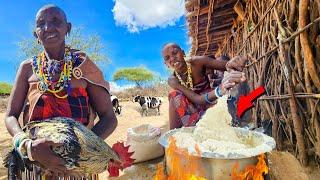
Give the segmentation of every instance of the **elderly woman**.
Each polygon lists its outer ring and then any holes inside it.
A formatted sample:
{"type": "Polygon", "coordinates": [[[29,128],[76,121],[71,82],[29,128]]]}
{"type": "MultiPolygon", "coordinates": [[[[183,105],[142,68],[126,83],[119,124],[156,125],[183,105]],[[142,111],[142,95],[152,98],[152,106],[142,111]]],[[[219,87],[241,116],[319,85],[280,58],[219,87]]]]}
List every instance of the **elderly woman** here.
{"type": "MultiPolygon", "coordinates": [[[[100,120],[92,127],[92,131],[97,135],[104,139],[108,137],[115,129],[117,125],[117,120],[113,111],[109,93],[109,84],[103,78],[102,72],[98,68],[89,58],[84,52],[73,49],[65,44],[65,37],[70,33],[71,27],[63,10],[56,6],[52,5],[48,5],[41,8],[36,14],[34,35],[37,40],[43,47],[44,51],[36,55],[31,59],[24,60],[21,64],[17,73],[15,82],[11,94],[5,119],[6,126],[10,134],[14,136],[22,132],[18,120],[26,101],[30,105],[24,116],[27,121],[42,121],[40,120],[56,117],[69,117],[85,125],[92,124],[89,119],[90,113],[97,114],[100,120]],[[95,112],[90,111],[91,106],[95,112]]],[[[31,158],[55,176],[62,176],[67,173],[64,160],[62,159],[53,152],[51,147],[58,145],[47,139],[38,139],[31,142],[31,158]]],[[[39,173],[36,169],[33,176],[38,178],[39,173]]]]}
{"type": "Polygon", "coordinates": [[[189,59],[185,59],[185,53],[176,43],[168,43],[163,47],[162,54],[165,64],[170,68],[174,70],[174,74],[169,78],[168,83],[175,90],[169,93],[169,117],[170,129],[192,126],[196,124],[207,109],[215,104],[215,100],[227,93],[228,90],[237,84],[246,80],[245,74],[241,72],[244,68],[246,59],[242,57],[236,57],[227,62],[222,60],[217,60],[204,56],[196,56],[189,59]],[[221,84],[214,89],[211,88],[210,83],[206,74],[207,70],[208,69],[224,71],[229,70],[228,75],[224,77],[221,84]]]}

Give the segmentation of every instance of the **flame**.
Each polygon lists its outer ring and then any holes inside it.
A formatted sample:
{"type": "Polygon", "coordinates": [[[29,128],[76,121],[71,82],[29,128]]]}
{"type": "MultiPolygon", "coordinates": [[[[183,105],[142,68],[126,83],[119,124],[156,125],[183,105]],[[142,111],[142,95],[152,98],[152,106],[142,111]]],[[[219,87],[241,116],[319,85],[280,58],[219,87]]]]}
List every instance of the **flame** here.
{"type": "Polygon", "coordinates": [[[258,156],[258,162],[256,166],[250,165],[245,168],[245,171],[237,173],[237,172],[239,168],[239,164],[237,162],[232,169],[232,180],[252,180],[250,179],[257,180],[262,180],[264,179],[263,175],[268,173],[268,168],[265,161],[265,156],[266,155],[262,154],[258,156]]]}
{"type": "MultiPolygon", "coordinates": [[[[187,180],[204,180],[206,179],[202,177],[204,173],[203,172],[201,166],[199,165],[200,163],[201,158],[194,156],[193,156],[189,154],[187,149],[178,148],[176,145],[176,141],[172,136],[169,140],[169,146],[166,150],[166,156],[168,156],[170,160],[167,163],[168,166],[172,168],[168,175],[166,175],[164,166],[161,164],[159,164],[157,170],[156,175],[154,179],[157,180],[182,180],[180,179],[187,180]],[[184,159],[180,158],[184,156],[184,159]],[[188,162],[188,164],[185,163],[188,162]],[[186,161],[183,160],[185,159],[186,161]]],[[[200,148],[196,145],[195,147],[197,154],[200,154],[200,148]]]]}
{"type": "MultiPolygon", "coordinates": [[[[166,150],[166,156],[169,157],[167,162],[167,166],[175,169],[171,169],[168,175],[165,172],[166,170],[163,164],[158,165],[156,174],[153,180],[205,180],[204,175],[203,169],[200,164],[201,162],[199,157],[190,155],[187,149],[178,148],[176,145],[176,141],[172,136],[169,140],[169,146],[166,150]],[[188,162],[188,164],[185,163],[188,162]]],[[[251,165],[247,166],[243,172],[238,172],[239,164],[237,163],[233,166],[231,174],[232,180],[264,180],[263,174],[264,175],[268,173],[268,167],[267,167],[264,154],[258,155],[258,162],[255,166],[251,165]]],[[[196,144],[195,149],[197,154],[200,155],[200,149],[196,144]]]]}

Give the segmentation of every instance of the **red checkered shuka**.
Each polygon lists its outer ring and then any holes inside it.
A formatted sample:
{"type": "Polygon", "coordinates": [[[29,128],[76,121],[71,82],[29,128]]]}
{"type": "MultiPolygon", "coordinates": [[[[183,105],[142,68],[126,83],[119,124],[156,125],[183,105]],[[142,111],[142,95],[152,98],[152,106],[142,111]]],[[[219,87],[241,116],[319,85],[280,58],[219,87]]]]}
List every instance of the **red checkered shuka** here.
{"type": "MultiPolygon", "coordinates": [[[[88,119],[89,115],[89,102],[88,95],[85,88],[72,88],[67,98],[57,98],[54,94],[47,92],[41,95],[33,110],[30,114],[31,114],[30,121],[39,121],[50,118],[57,117],[66,117],[71,118],[85,125],[87,125],[89,121],[88,119]]],[[[61,92],[61,96],[62,95],[67,92],[61,92]]]]}
{"type": "MultiPolygon", "coordinates": [[[[199,105],[191,102],[182,92],[178,90],[174,90],[169,93],[169,101],[173,101],[174,103],[174,107],[177,115],[180,122],[184,127],[195,126],[207,109],[213,106],[212,104],[199,105]]],[[[194,86],[194,92],[198,94],[204,94],[212,90],[211,86],[210,88],[210,83],[207,77],[205,77],[202,82],[194,86]]]]}

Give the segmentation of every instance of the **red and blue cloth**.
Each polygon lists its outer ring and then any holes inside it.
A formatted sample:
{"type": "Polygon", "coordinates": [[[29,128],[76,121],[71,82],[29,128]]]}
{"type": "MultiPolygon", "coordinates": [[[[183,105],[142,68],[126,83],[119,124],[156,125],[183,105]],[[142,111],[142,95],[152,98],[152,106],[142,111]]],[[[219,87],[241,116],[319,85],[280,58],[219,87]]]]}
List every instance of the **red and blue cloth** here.
{"type": "MultiPolygon", "coordinates": [[[[30,121],[39,121],[50,118],[57,117],[68,117],[73,119],[85,125],[89,124],[89,100],[87,92],[85,88],[72,88],[68,94],[68,98],[58,98],[53,94],[48,92],[41,95],[32,112],[30,119],[30,121]]],[[[67,92],[63,91],[62,90],[61,95],[67,92]]]]}
{"type": "MultiPolygon", "coordinates": [[[[173,101],[174,107],[180,122],[179,123],[184,127],[195,126],[198,121],[199,121],[201,117],[205,112],[208,108],[213,106],[212,104],[208,104],[202,105],[196,104],[190,101],[182,92],[178,90],[175,90],[169,93],[169,101],[173,101]]],[[[201,95],[206,93],[210,91],[212,91],[212,89],[209,82],[207,78],[203,78],[205,79],[200,83],[194,86],[194,92],[201,95]]]]}

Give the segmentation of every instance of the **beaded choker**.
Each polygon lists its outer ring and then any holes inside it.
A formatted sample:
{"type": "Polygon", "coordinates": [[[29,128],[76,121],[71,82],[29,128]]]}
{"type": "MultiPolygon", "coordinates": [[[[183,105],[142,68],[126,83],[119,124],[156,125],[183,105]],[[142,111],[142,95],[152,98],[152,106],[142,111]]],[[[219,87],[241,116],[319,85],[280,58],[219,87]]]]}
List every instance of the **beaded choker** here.
{"type": "Polygon", "coordinates": [[[190,89],[193,90],[193,85],[192,74],[191,65],[190,63],[186,61],[187,67],[187,82],[183,81],[180,75],[175,71],[174,70],[175,75],[178,79],[181,85],[185,86],[185,87],[190,89]]]}

